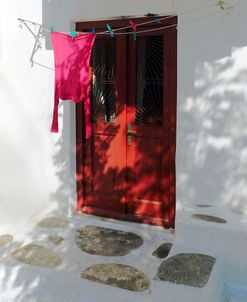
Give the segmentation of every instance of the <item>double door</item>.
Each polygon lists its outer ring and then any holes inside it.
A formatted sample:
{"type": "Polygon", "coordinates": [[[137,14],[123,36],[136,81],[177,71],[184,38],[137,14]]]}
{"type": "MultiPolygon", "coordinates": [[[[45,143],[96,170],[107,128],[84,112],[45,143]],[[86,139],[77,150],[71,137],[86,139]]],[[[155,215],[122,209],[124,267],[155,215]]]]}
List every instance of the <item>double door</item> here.
{"type": "Polygon", "coordinates": [[[117,35],[114,39],[106,35],[97,35],[91,58],[91,107],[92,137],[86,140],[83,136],[83,108],[82,103],[77,105],[77,176],[78,210],[84,212],[96,215],[160,225],[167,227],[174,227],[175,215],[175,156],[176,132],[176,27],[170,27],[156,31],[138,34],[135,42],[132,34],[124,35],[117,35]]]}

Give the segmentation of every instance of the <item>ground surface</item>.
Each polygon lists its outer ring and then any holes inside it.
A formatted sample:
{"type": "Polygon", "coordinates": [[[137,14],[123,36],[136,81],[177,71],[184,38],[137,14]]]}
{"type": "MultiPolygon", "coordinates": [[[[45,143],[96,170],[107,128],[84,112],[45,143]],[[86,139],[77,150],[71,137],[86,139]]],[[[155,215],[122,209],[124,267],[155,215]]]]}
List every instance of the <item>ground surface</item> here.
{"type": "Polygon", "coordinates": [[[101,218],[88,215],[77,215],[71,218],[61,217],[46,217],[28,232],[22,233],[17,231],[12,234],[6,230],[2,229],[0,235],[0,255],[1,259],[0,268],[0,302],[64,302],[133,301],[164,301],[165,297],[168,302],[192,301],[211,302],[242,302],[247,301],[245,289],[240,283],[246,284],[244,279],[246,266],[241,265],[241,257],[246,255],[242,249],[247,248],[242,239],[247,237],[246,233],[239,234],[240,217],[218,211],[204,205],[200,205],[194,210],[183,212],[177,219],[177,227],[175,232],[156,227],[101,218]],[[230,249],[236,242],[241,250],[234,255],[226,253],[226,245],[230,249]],[[236,294],[232,279],[240,286],[241,290],[236,294]],[[227,265],[228,275],[224,270],[227,265]]]}

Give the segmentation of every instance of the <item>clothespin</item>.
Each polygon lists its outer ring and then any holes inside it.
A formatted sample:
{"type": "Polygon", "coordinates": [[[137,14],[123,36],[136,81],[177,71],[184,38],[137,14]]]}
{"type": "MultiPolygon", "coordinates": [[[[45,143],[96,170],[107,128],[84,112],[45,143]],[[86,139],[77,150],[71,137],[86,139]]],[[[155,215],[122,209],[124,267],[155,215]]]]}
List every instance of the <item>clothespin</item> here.
{"type": "Polygon", "coordinates": [[[109,24],[106,24],[106,26],[108,30],[109,31],[112,38],[113,38],[115,34],[114,31],[109,24]]]}
{"type": "Polygon", "coordinates": [[[70,33],[73,40],[77,35],[77,32],[76,31],[71,31],[70,33]]]}
{"type": "Polygon", "coordinates": [[[154,23],[159,24],[161,24],[161,20],[159,18],[155,18],[157,19],[154,19],[154,23]]]}
{"type": "Polygon", "coordinates": [[[92,28],[91,32],[92,34],[96,34],[96,29],[94,28],[92,28]]]}
{"type": "Polygon", "coordinates": [[[70,33],[72,38],[74,39],[77,35],[77,32],[75,31],[71,31],[70,33]]]}
{"type": "Polygon", "coordinates": [[[136,30],[137,26],[131,19],[129,22],[134,32],[133,35],[134,33],[134,41],[136,41],[136,30]]]}
{"type": "Polygon", "coordinates": [[[55,32],[53,31],[55,30],[53,25],[52,24],[49,28],[51,32],[55,32]]]}

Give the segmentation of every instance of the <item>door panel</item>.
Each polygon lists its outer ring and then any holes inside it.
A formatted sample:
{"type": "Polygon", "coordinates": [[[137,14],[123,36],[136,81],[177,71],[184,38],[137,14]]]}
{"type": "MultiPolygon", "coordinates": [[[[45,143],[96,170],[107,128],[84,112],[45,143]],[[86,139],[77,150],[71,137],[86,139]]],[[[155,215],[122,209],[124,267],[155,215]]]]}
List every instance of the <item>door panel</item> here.
{"type": "Polygon", "coordinates": [[[129,99],[127,113],[127,122],[133,130],[131,143],[128,137],[127,152],[127,165],[128,169],[127,184],[128,188],[127,207],[127,215],[143,221],[159,224],[169,224],[168,212],[164,212],[164,206],[165,198],[169,199],[169,179],[170,175],[169,164],[169,134],[170,130],[169,107],[169,102],[166,97],[166,87],[165,82],[167,66],[166,53],[165,49],[166,37],[164,30],[163,33],[148,33],[138,37],[136,43],[132,41],[129,42],[129,58],[131,58],[131,63],[128,71],[128,75],[131,80],[129,87],[129,99]]]}
{"type": "Polygon", "coordinates": [[[103,215],[105,212],[107,216],[118,217],[125,215],[126,209],[126,144],[125,121],[126,119],[125,106],[123,102],[125,90],[123,88],[124,66],[118,62],[125,56],[122,45],[124,42],[125,37],[118,37],[117,40],[109,38],[108,36],[101,36],[96,39],[92,53],[91,64],[91,105],[92,127],[92,138],[85,142],[84,173],[85,194],[84,198],[85,202],[83,212],[103,215]]]}
{"type": "Polygon", "coordinates": [[[141,200],[142,199],[160,201],[161,196],[160,191],[161,182],[156,180],[161,178],[161,148],[162,144],[161,140],[154,138],[140,137],[136,137],[136,143],[134,147],[133,145],[135,156],[135,183],[134,183],[136,194],[137,199],[141,200]]]}

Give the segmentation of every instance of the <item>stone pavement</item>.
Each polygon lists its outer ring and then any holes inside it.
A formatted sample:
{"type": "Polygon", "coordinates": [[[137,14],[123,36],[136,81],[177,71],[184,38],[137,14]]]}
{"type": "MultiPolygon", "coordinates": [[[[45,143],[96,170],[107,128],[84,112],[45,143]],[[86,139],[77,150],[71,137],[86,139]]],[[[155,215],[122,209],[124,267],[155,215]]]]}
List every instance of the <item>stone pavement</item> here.
{"type": "MultiPolygon", "coordinates": [[[[16,280],[13,284],[8,298],[0,298],[0,302],[7,301],[58,301],[66,297],[67,301],[79,301],[80,289],[84,289],[84,296],[88,302],[104,301],[104,294],[107,298],[116,296],[116,301],[120,301],[116,289],[120,290],[119,294],[124,297],[124,301],[156,301],[166,295],[170,295],[168,301],[178,302],[187,295],[188,302],[197,301],[200,296],[210,290],[212,294],[220,289],[214,289],[217,267],[217,254],[204,252],[195,246],[190,248],[184,244],[175,232],[151,226],[104,219],[88,215],[77,215],[69,219],[61,217],[48,217],[39,222],[35,228],[30,234],[26,244],[21,242],[17,243],[11,234],[0,234],[0,252],[3,256],[5,270],[2,288],[7,292],[3,285],[7,279],[13,279],[12,272],[17,271],[16,280]],[[23,278],[22,291],[18,293],[18,298],[14,297],[15,286],[20,287],[19,278],[23,278]],[[61,292],[61,285],[69,291],[65,296],[53,291],[59,286],[61,292]],[[29,283],[32,275],[36,277],[36,285],[32,287],[29,283]],[[47,294],[53,282],[54,287],[45,299],[43,293],[47,294]],[[102,294],[95,298],[96,290],[100,288],[102,294]],[[85,287],[91,290],[88,295],[85,291],[85,287]]],[[[206,226],[227,223],[226,219],[202,213],[192,213],[191,219],[200,220],[206,226]]],[[[202,296],[200,301],[213,301],[205,296],[205,300],[202,296]]],[[[207,206],[197,206],[203,208],[207,206]]]]}

